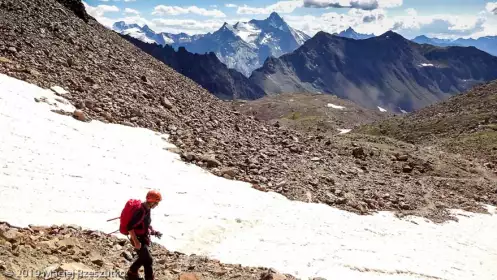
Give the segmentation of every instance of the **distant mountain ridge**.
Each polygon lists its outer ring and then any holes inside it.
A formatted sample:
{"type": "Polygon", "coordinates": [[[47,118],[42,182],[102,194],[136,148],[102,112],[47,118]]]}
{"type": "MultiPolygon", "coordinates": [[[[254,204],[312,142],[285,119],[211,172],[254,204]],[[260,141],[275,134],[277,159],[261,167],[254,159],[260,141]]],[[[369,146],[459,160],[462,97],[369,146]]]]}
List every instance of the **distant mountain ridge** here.
{"type": "Polygon", "coordinates": [[[497,79],[497,58],[473,47],[454,47],[444,48],[428,45],[420,45],[408,40],[396,33],[389,31],[380,36],[362,40],[354,40],[322,32],[318,33],[297,50],[278,58],[270,57],[262,67],[254,71],[250,79],[270,94],[305,92],[329,93],[351,100],[362,106],[369,108],[381,107],[396,112],[415,110],[445,99],[454,94],[464,91],[481,82],[497,79]]]}
{"type": "Polygon", "coordinates": [[[426,36],[422,35],[417,37],[412,40],[415,42],[421,44],[428,44],[432,45],[445,47],[446,46],[461,46],[468,47],[472,46],[495,56],[497,56],[497,36],[489,36],[481,37],[477,39],[471,39],[473,38],[465,39],[461,38],[453,40],[447,39],[430,38],[426,36]]]}
{"type": "Polygon", "coordinates": [[[368,39],[376,36],[373,34],[363,34],[356,32],[353,28],[349,27],[349,28],[339,33],[335,33],[332,35],[334,35],[347,38],[359,40],[368,39]]]}
{"type": "Polygon", "coordinates": [[[291,52],[299,47],[311,37],[301,31],[294,29],[287,24],[277,13],[273,12],[267,19],[261,20],[252,20],[248,22],[238,22],[232,26],[225,22],[220,29],[212,33],[191,36],[186,34],[157,33],[153,31],[146,25],[142,27],[135,24],[128,25],[124,22],[116,22],[112,29],[121,34],[130,36],[145,42],[150,43],[154,42],[160,45],[170,44],[174,48],[185,47],[189,52],[202,54],[211,52],[215,53],[221,62],[249,77],[252,71],[262,66],[267,57],[272,56],[278,57],[284,54],[291,52]]]}
{"type": "Polygon", "coordinates": [[[155,43],[147,43],[128,35],[120,35],[124,38],[139,48],[172,68],[183,75],[191,79],[213,94],[217,97],[224,100],[243,99],[256,99],[265,95],[265,92],[246,77],[240,73],[233,69],[228,69],[212,52],[205,54],[195,54],[188,52],[184,47],[180,47],[177,52],[169,45],[162,46],[155,43]]]}

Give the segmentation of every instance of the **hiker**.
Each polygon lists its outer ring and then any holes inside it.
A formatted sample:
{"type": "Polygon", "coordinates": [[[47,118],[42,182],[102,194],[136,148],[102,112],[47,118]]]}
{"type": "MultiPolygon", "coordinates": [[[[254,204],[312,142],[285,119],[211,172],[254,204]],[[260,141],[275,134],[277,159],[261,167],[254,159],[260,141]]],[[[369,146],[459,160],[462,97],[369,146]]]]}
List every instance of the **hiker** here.
{"type": "Polygon", "coordinates": [[[154,230],[151,225],[151,221],[150,210],[156,207],[162,199],[161,195],[158,191],[152,190],[146,194],[146,201],[141,203],[141,207],[137,204],[140,200],[130,200],[137,205],[129,221],[126,225],[126,231],[129,232],[131,243],[137,251],[138,257],[130,267],[127,273],[126,280],[139,280],[138,271],[141,266],[144,266],[145,280],[154,280],[153,265],[153,260],[149,250],[150,242],[150,235],[154,235],[160,239],[163,233],[154,230]]]}

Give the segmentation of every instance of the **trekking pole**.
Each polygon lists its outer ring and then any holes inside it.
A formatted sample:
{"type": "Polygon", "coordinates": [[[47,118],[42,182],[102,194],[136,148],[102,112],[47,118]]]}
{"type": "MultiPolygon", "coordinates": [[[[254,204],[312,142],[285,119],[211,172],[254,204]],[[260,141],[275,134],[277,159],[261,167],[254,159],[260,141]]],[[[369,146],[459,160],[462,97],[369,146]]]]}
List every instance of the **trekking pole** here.
{"type": "Polygon", "coordinates": [[[109,233],[106,234],[109,235],[110,235],[119,231],[120,230],[116,230],[116,231],[109,233]]]}
{"type": "Polygon", "coordinates": [[[115,217],[117,218],[112,218],[107,220],[107,222],[112,221],[118,219],[120,219],[120,217],[115,217]]]}

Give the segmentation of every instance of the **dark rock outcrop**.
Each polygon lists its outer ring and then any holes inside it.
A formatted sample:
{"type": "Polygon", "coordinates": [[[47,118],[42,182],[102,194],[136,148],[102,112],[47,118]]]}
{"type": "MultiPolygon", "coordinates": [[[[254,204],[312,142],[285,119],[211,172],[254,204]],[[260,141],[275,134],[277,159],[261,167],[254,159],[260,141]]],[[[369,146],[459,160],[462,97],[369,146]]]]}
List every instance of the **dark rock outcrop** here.
{"type": "Polygon", "coordinates": [[[83,3],[81,0],[56,0],[60,3],[73,12],[76,16],[80,18],[87,23],[88,23],[90,17],[87,13],[83,3]]]}
{"type": "Polygon", "coordinates": [[[132,37],[123,35],[123,37],[145,52],[171,67],[180,73],[196,82],[219,98],[224,100],[239,99],[256,99],[265,95],[264,91],[243,75],[234,69],[228,69],[226,65],[219,61],[215,54],[211,52],[206,54],[195,54],[188,52],[184,47],[180,47],[177,52],[170,46],[161,46],[156,44],[146,43],[132,37]]]}

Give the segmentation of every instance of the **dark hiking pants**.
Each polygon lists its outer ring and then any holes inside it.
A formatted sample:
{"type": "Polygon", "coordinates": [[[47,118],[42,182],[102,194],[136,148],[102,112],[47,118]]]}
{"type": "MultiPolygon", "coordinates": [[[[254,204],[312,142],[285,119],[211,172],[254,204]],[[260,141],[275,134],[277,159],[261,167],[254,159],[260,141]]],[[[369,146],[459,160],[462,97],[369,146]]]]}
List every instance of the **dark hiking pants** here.
{"type": "Polygon", "coordinates": [[[145,280],[152,280],[154,279],[153,270],[153,260],[149,250],[149,248],[146,244],[142,243],[141,246],[140,250],[138,250],[138,257],[132,265],[131,264],[130,270],[133,274],[137,274],[140,267],[143,266],[144,268],[145,276],[145,280]]]}

